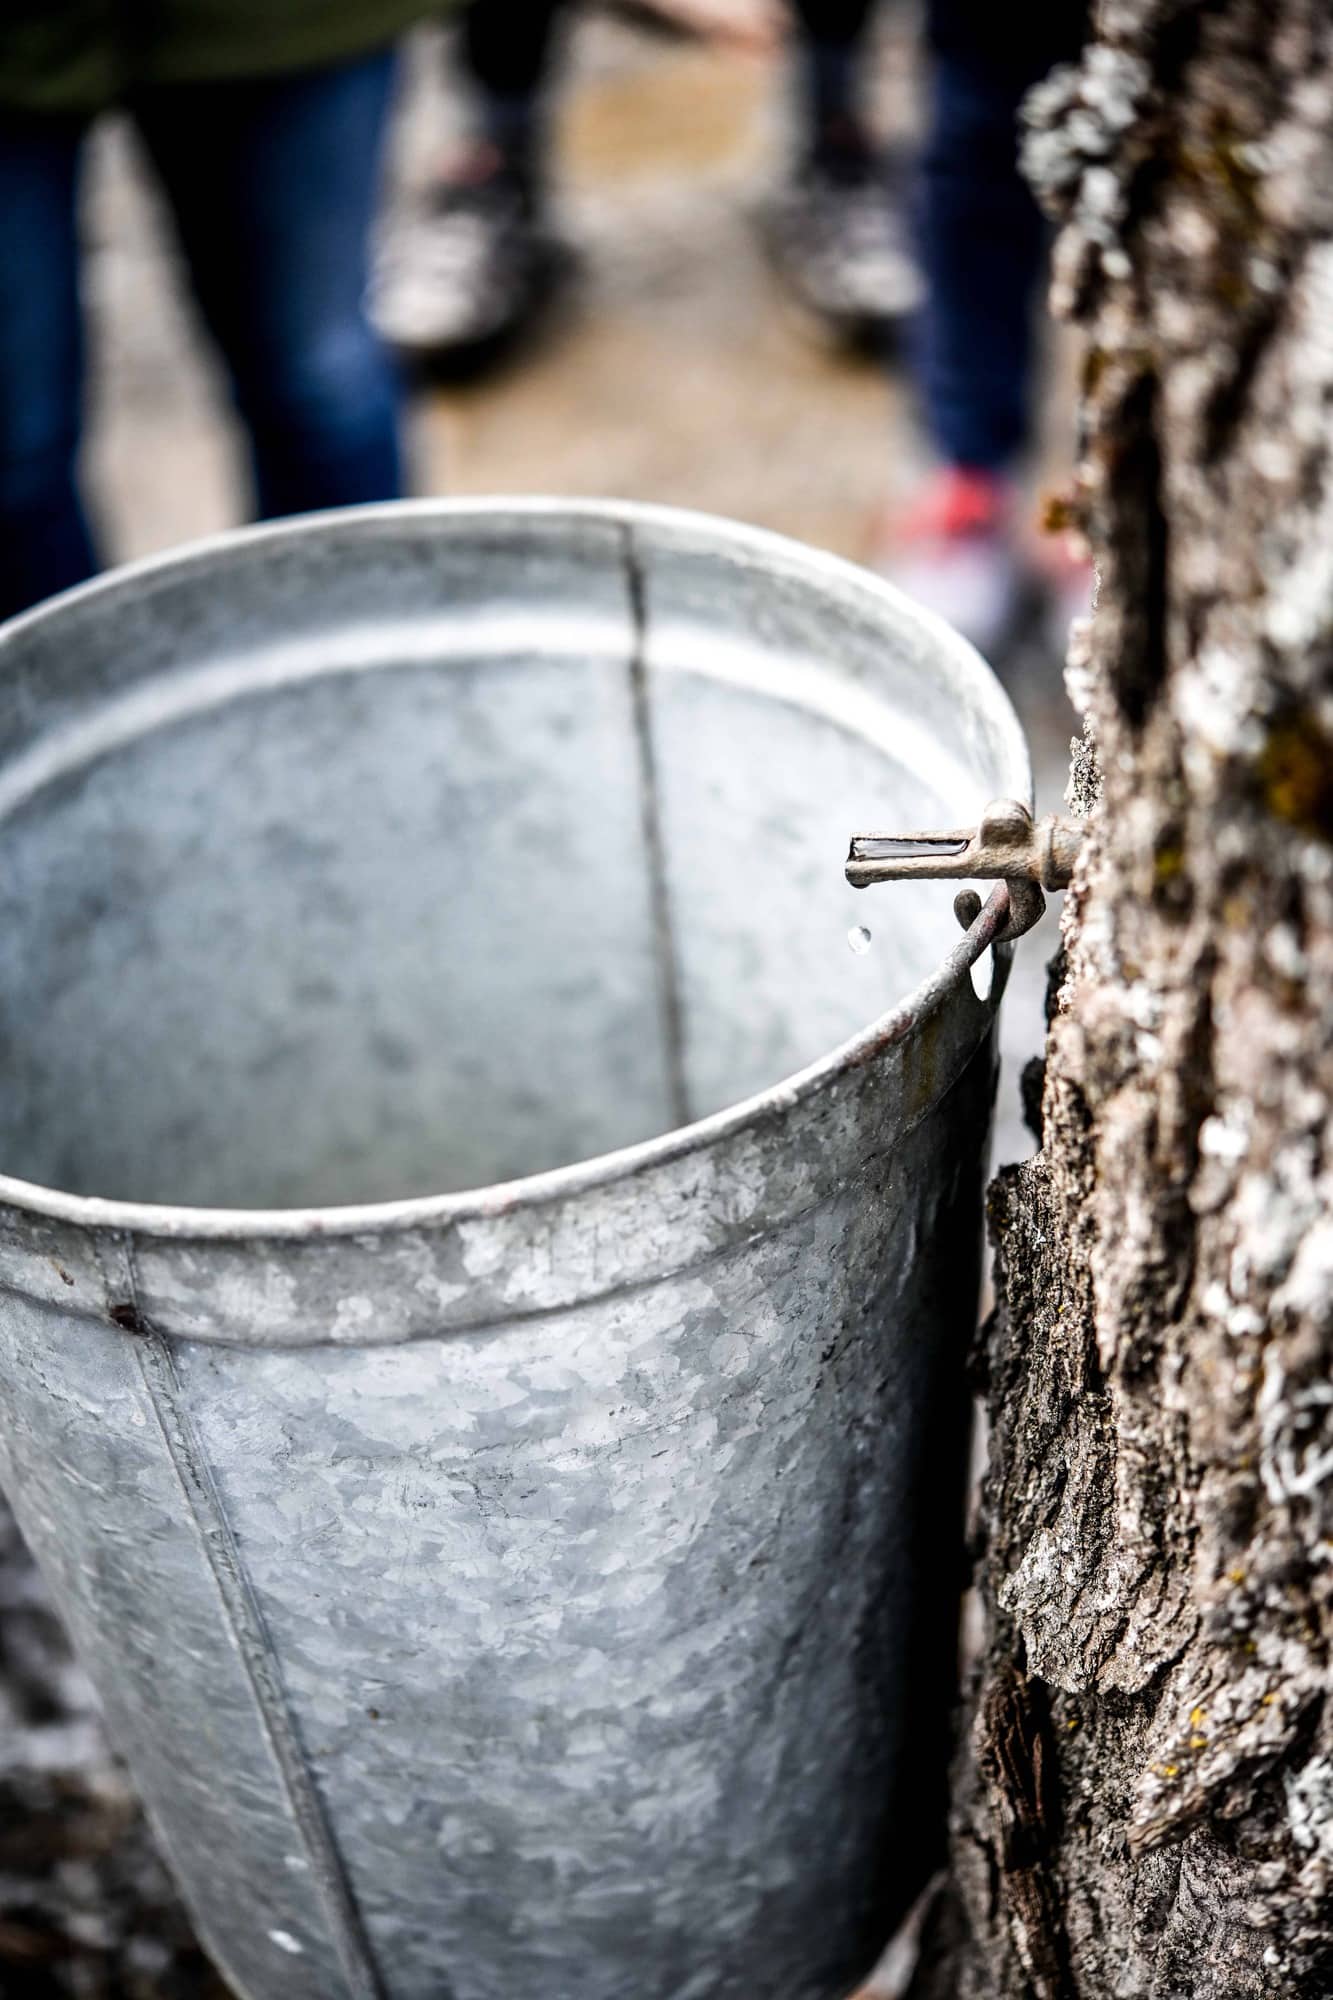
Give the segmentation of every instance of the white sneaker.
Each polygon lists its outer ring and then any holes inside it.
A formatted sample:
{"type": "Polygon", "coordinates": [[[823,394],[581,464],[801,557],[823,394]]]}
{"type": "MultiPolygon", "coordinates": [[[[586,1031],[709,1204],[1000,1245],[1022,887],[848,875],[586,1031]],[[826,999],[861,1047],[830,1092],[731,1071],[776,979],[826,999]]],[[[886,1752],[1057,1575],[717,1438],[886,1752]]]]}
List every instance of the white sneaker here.
{"type": "Polygon", "coordinates": [[[383,337],[403,354],[442,373],[467,373],[484,365],[532,324],[569,268],[568,253],[546,228],[534,188],[493,146],[483,145],[470,154],[459,169],[430,188],[421,205],[390,232],[377,267],[370,300],[371,315],[383,337]]]}

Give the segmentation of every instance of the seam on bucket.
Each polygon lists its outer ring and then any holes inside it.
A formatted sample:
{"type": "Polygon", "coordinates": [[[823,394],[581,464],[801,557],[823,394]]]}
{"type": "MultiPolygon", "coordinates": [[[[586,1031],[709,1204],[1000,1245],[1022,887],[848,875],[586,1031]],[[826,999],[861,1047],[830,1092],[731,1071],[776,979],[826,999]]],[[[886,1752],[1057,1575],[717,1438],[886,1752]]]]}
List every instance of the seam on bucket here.
{"type": "MultiPolygon", "coordinates": [[[[348,2000],[387,2000],[349,1880],[292,1721],[271,1640],[229,1524],[212,1470],[188,1411],[169,1338],[148,1326],[139,1314],[137,1276],[132,1242],[122,1237],[123,1276],[138,1322],[136,1347],[139,1370],[255,1702],[259,1720],[309,1866],[343,1973],[348,2000]]],[[[441,1984],[439,2000],[453,2000],[450,1988],[441,1984]]]]}
{"type": "Polygon", "coordinates": [[[621,538],[623,568],[631,627],[631,645],[628,673],[652,925],[658,1003],[672,1119],[677,1127],[687,1126],[692,1119],[684,1057],[684,1014],[679,975],[679,960],[663,842],[660,793],[647,660],[648,615],[645,574],[633,527],[625,524],[621,538]]]}

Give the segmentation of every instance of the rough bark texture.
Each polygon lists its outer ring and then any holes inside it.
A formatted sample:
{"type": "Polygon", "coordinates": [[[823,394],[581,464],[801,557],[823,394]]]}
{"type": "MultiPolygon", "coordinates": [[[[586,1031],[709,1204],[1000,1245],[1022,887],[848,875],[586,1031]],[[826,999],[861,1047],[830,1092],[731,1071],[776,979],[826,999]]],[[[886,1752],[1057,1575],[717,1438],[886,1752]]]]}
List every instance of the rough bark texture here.
{"type": "Polygon", "coordinates": [[[1028,167],[1063,226],[1056,253],[1055,303],[1087,332],[1084,446],[1070,509],[1091,538],[1101,577],[1096,614],[1070,671],[1089,732],[1072,783],[1091,830],[1067,911],[1043,1095],[1043,1151],[991,1191],[1001,1301],[987,1340],[990,1457],[981,1581],[988,1631],[957,1775],[953,1896],[931,1992],[953,1996],[1241,1996],[1333,1993],[1333,1063],[1333,30],[1328,0],[1108,0],[1083,67],[1046,85],[1034,110],[1028,167]]]}

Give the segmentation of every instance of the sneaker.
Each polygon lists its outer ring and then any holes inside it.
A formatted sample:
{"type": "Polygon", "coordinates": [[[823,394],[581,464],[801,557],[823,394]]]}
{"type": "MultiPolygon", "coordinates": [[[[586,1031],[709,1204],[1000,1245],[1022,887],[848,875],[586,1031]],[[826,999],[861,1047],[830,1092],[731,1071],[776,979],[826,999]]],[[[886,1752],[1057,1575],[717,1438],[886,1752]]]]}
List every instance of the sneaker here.
{"type": "Polygon", "coordinates": [[[478,372],[511,346],[538,319],[570,269],[569,252],[547,229],[534,185],[492,145],[484,142],[428,190],[421,205],[390,233],[380,258],[370,298],[371,314],[382,336],[408,359],[438,375],[461,377],[478,372]]]}
{"type": "Polygon", "coordinates": [[[772,205],[765,221],[766,242],[775,267],[802,305],[830,325],[840,338],[864,346],[886,346],[922,302],[923,284],[886,162],[867,147],[849,147],[844,154],[815,154],[772,205]]]}
{"type": "Polygon", "coordinates": [[[951,465],[933,474],[910,505],[876,532],[869,564],[922,605],[937,612],[985,654],[994,654],[1020,624],[1030,588],[1015,534],[1015,489],[1010,481],[998,475],[951,465]]]}

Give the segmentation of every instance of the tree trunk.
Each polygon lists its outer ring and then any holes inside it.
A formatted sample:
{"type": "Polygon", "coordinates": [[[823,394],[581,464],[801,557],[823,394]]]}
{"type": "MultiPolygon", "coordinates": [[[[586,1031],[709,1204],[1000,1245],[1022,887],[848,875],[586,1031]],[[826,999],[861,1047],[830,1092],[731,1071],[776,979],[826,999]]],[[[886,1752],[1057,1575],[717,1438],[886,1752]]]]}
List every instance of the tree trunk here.
{"type": "Polygon", "coordinates": [[[1000,1302],[986,1342],[990,1445],[980,1582],[987,1630],[955,1779],[952,1902],[925,1987],[939,1997],[1329,1995],[1333,1981],[1333,985],[1333,30],[1329,0],[1105,0],[1082,71],[1051,80],[1031,108],[1028,168],[1063,227],[1056,251],[1055,305],[1087,332],[1084,446],[1070,509],[1091,539],[1101,579],[1095,616],[1070,670],[1087,729],[1071,792],[1090,829],[1067,911],[1045,1073],[1042,1152],[991,1190],[1000,1302]]]}

